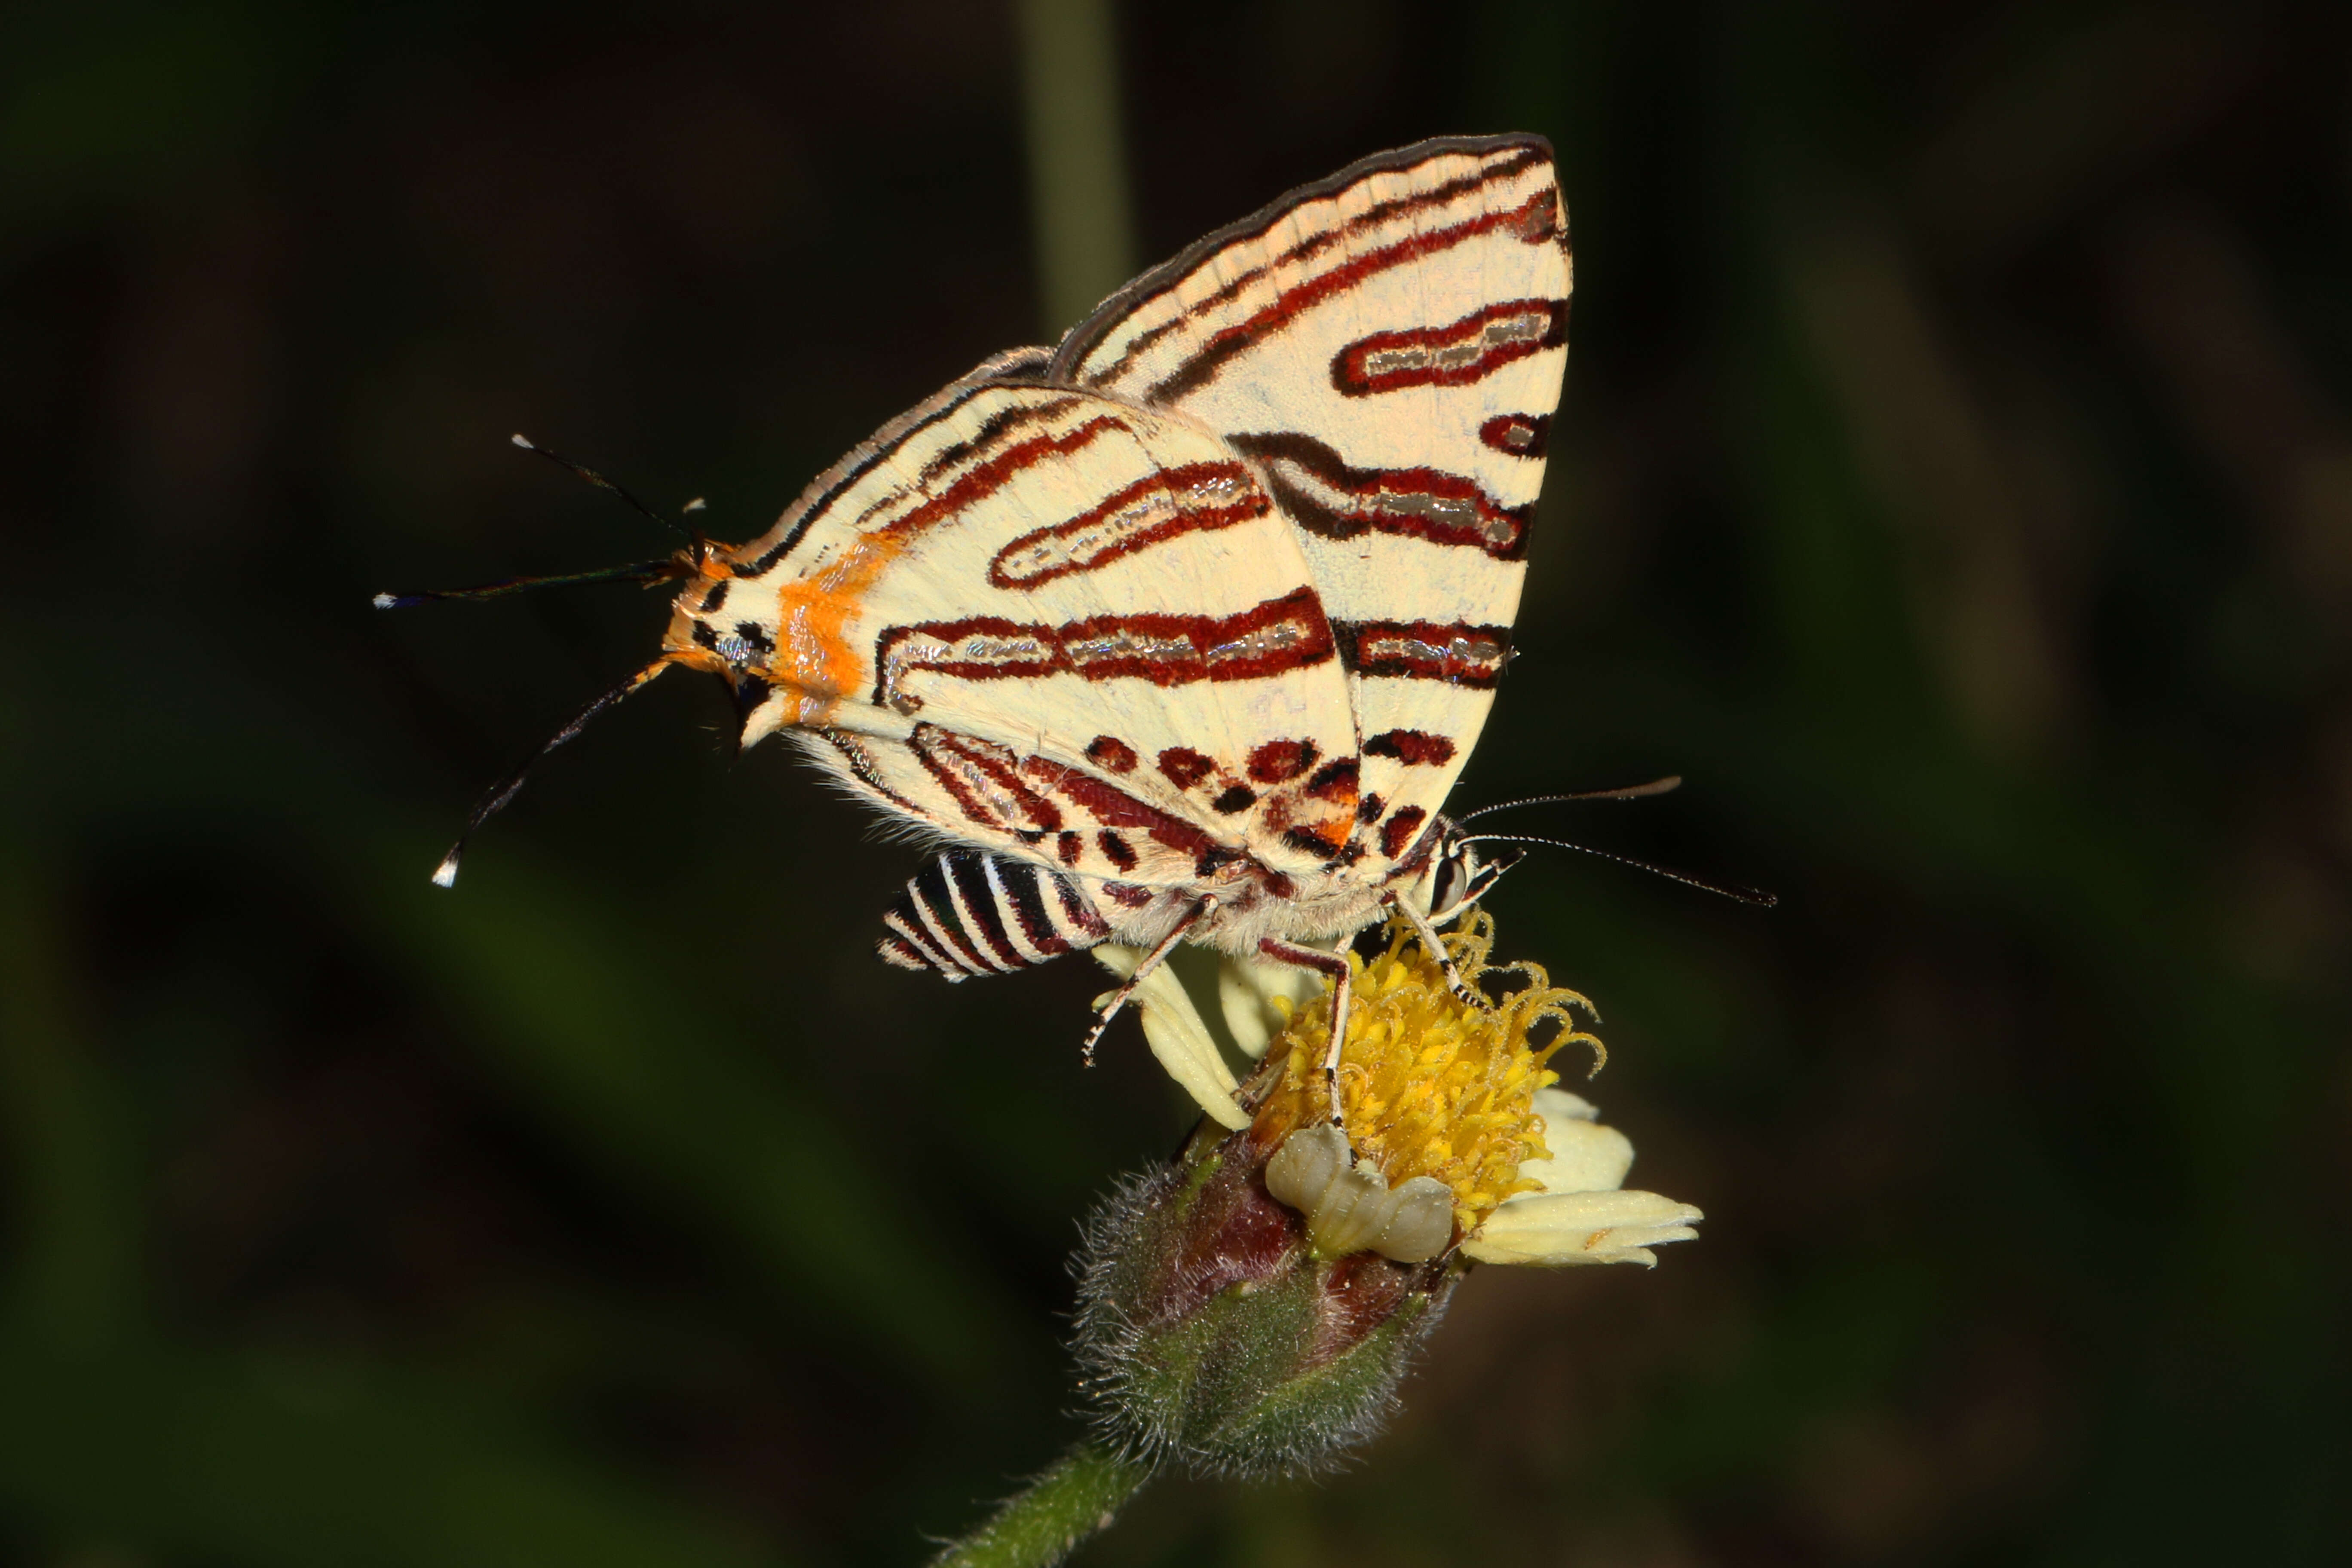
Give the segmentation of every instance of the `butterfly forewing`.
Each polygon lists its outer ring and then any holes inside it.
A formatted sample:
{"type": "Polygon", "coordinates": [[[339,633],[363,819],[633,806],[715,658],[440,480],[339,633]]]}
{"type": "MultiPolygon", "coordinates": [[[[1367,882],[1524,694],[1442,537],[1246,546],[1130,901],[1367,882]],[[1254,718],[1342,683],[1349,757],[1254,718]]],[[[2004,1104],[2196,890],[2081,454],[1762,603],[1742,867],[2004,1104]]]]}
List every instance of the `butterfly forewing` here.
{"type": "Polygon", "coordinates": [[[1408,850],[1449,791],[1482,727],[1508,648],[1549,428],[1561,386],[1570,273],[1565,222],[1549,147],[1532,137],[1435,142],[1364,162],[1214,235],[1123,289],[1064,342],[1051,368],[1055,378],[1179,414],[1213,431],[1255,463],[1297,533],[1348,669],[1360,749],[1367,850],[1390,862],[1408,850]]]}
{"type": "Polygon", "coordinates": [[[1149,886],[1195,883],[1249,856],[1275,868],[1319,865],[1344,843],[1355,813],[1354,735],[1338,646],[1297,535],[1233,448],[1189,421],[1077,389],[981,382],[952,388],[833,473],[767,537],[728,552],[719,612],[681,616],[671,641],[738,667],[739,689],[752,692],[745,741],[795,724],[825,737],[814,752],[859,784],[944,833],[1094,876],[1149,886]]]}

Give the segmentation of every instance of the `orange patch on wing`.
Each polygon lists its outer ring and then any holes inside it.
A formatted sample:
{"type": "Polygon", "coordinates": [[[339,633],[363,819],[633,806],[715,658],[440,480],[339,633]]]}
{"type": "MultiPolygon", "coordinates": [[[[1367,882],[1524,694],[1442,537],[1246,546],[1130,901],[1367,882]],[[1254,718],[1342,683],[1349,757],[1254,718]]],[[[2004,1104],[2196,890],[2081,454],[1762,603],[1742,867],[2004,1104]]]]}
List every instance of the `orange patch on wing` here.
{"type": "Polygon", "coordinates": [[[1295,830],[1307,834],[1326,846],[1335,855],[1346,843],[1352,829],[1352,814],[1347,816],[1328,817],[1322,820],[1297,824],[1295,830]]]}
{"type": "Polygon", "coordinates": [[[831,718],[843,694],[862,689],[869,671],[845,635],[845,627],[877,579],[905,550],[913,536],[892,529],[857,536],[835,562],[807,578],[779,584],[776,588],[779,607],[777,646],[764,674],[791,705],[783,721],[789,724],[822,724],[831,718]]]}
{"type": "MultiPolygon", "coordinates": [[[[738,590],[774,592],[778,609],[775,649],[760,673],[785,705],[778,725],[819,725],[831,721],[845,695],[865,689],[872,678],[868,661],[849,643],[845,631],[876,582],[925,531],[984,500],[1032,466],[1080,450],[1109,433],[1133,435],[1130,426],[1109,415],[1097,415],[1066,431],[1032,437],[962,471],[939,492],[923,494],[918,504],[883,526],[855,534],[834,561],[803,577],[783,580],[768,588],[766,580],[782,568],[760,575],[736,576],[733,569],[749,562],[740,557],[706,562],[705,574],[734,576],[738,590]]],[[[709,669],[714,662],[680,648],[678,661],[709,669]]],[[[691,626],[682,628],[690,644],[691,626]]],[[[752,551],[758,542],[736,549],[752,551]]]]}
{"type": "Polygon", "coordinates": [[[771,686],[782,709],[774,725],[761,723],[759,735],[781,726],[823,724],[833,717],[844,694],[861,689],[867,678],[866,664],[850,645],[845,629],[876,581],[913,541],[908,533],[887,529],[854,538],[835,560],[806,578],[772,581],[734,574],[738,563],[715,555],[703,563],[700,582],[682,593],[663,646],[669,661],[730,679],[736,673],[724,658],[695,640],[696,618],[687,605],[701,602],[703,589],[713,580],[733,579],[739,596],[761,590],[775,595],[776,644],[766,663],[750,670],[771,686]]]}

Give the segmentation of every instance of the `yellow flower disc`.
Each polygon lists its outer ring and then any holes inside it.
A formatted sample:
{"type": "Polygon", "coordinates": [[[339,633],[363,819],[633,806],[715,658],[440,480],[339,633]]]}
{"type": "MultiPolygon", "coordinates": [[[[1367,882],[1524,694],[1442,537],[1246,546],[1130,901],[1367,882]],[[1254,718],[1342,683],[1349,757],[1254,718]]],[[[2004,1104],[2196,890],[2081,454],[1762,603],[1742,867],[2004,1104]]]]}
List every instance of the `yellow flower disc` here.
{"type": "MultiPolygon", "coordinates": [[[[1402,919],[1391,919],[1389,949],[1367,964],[1351,954],[1352,998],[1339,1072],[1345,1131],[1359,1159],[1372,1163],[1392,1188],[1416,1176],[1433,1176],[1454,1189],[1457,1226],[1467,1232],[1507,1198],[1539,1186],[1517,1174],[1522,1161],[1549,1157],[1532,1100],[1537,1090],[1558,1081],[1545,1062],[1561,1046],[1581,1043],[1604,1055],[1600,1039],[1576,1027],[1570,1008],[1592,1015],[1591,1004],[1573,991],[1552,987],[1541,967],[1525,963],[1489,969],[1494,921],[1480,910],[1444,938],[1459,971],[1475,986],[1488,973],[1517,972],[1528,984],[1501,1002],[1482,1006],[1454,997],[1441,969],[1402,919]],[[1529,1032],[1549,1019],[1560,1027],[1541,1047],[1529,1045],[1529,1032]]],[[[1256,1110],[1252,1134],[1263,1146],[1276,1147],[1294,1131],[1329,1117],[1322,1068],[1328,1041],[1329,988],[1294,1010],[1266,1056],[1278,1076],[1256,1110]]]]}

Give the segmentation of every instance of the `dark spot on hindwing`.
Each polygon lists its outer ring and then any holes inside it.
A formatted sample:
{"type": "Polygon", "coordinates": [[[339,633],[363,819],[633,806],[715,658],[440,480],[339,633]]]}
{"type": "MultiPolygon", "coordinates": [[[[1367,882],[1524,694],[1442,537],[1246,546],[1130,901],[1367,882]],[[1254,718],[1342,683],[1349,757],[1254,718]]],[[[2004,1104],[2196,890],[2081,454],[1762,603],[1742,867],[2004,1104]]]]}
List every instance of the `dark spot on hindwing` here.
{"type": "Polygon", "coordinates": [[[1213,846],[1202,851],[1196,859],[1194,867],[1194,877],[1205,879],[1213,877],[1223,867],[1247,858],[1247,851],[1225,846],[1213,846]]]}
{"type": "Polygon", "coordinates": [[[1160,772],[1181,790],[1188,790],[1213,773],[1214,765],[1211,759],[1198,751],[1183,747],[1171,747],[1163,750],[1158,754],[1157,763],[1160,772]]]}
{"type": "Polygon", "coordinates": [[[1086,748],[1086,756],[1108,771],[1122,774],[1131,772],[1138,763],[1138,755],[1132,747],[1114,736],[1104,734],[1096,737],[1086,748]]]}
{"type": "Polygon", "coordinates": [[[1345,801],[1353,798],[1358,786],[1360,764],[1356,757],[1336,758],[1316,771],[1303,788],[1307,796],[1332,802],[1345,801]]]}
{"type": "Polygon", "coordinates": [[[1492,449],[1516,457],[1539,460],[1546,456],[1551,415],[1505,414],[1491,417],[1481,426],[1479,436],[1481,442],[1492,449]]]}
{"type": "Polygon", "coordinates": [[[1303,826],[1294,826],[1285,830],[1282,835],[1283,842],[1290,847],[1328,860],[1338,855],[1346,846],[1344,837],[1337,842],[1313,828],[1303,826]]]}
{"type": "Polygon", "coordinates": [[[1398,810],[1381,827],[1380,838],[1381,852],[1391,860],[1400,859],[1412,843],[1428,814],[1421,806],[1405,806],[1398,810]]]}
{"type": "Polygon", "coordinates": [[[1223,815],[1232,815],[1244,810],[1255,803],[1258,795],[1247,786],[1237,784],[1227,787],[1212,801],[1213,808],[1223,815]]]}
{"type": "Polygon", "coordinates": [[[1449,738],[1415,730],[1399,729],[1370,737],[1362,747],[1365,755],[1393,759],[1408,765],[1442,765],[1451,761],[1455,753],[1455,745],[1449,738]]]}
{"type": "Polygon", "coordinates": [[[1120,871],[1131,870],[1139,863],[1136,853],[1120,834],[1107,828],[1097,831],[1097,841],[1104,855],[1120,871]]]}
{"type": "Polygon", "coordinates": [[[1253,750],[1245,763],[1250,779],[1264,784],[1281,784],[1297,777],[1312,766],[1319,752],[1312,740],[1269,741],[1253,750]]]}

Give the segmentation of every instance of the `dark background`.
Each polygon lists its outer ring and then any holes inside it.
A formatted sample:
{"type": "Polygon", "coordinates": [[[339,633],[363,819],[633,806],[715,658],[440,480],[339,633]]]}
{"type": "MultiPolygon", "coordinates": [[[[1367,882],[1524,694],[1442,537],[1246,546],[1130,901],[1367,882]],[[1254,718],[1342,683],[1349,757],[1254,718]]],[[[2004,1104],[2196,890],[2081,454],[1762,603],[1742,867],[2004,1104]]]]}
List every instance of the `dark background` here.
{"type": "MultiPolygon", "coordinates": [[[[738,761],[714,683],[671,679],[561,754],[443,895],[425,878],[479,785],[651,649],[663,606],[627,586],[379,616],[371,592],[641,559],[667,546],[626,510],[505,444],[520,428],[745,538],[848,444],[992,350],[1041,337],[1012,17],[964,5],[20,5],[0,28],[0,1068],[5,1104],[0,1320],[0,1559],[51,1565],[905,1563],[1069,1437],[1057,1332],[1075,1219],[1115,1173],[1165,1153],[1187,1116],[1127,1025],[1091,1075],[1074,1049],[1098,975],[1084,963],[952,989],[872,961],[875,918],[914,860],[772,746],[738,761]]],[[[1579,248],[1574,363],[1511,677],[1457,801],[1689,775],[1664,802],[1528,814],[1523,823],[1780,891],[1769,916],[1571,855],[1531,860],[1494,896],[1504,943],[1601,1003],[1613,1058],[1591,1092],[1643,1151],[1634,1182],[1701,1205],[1706,1231],[1654,1271],[1478,1271],[1408,1389],[1408,1414],[1353,1471],[1313,1486],[1159,1485],[1083,1559],[1098,1564],[2322,1563],[2351,1554],[2345,1226],[2352,1097],[2352,27],[2324,5],[1234,4],[1123,9],[1121,94],[1142,259],[1364,153],[1434,132],[1536,129],[1559,142],[1579,248]]]]}

